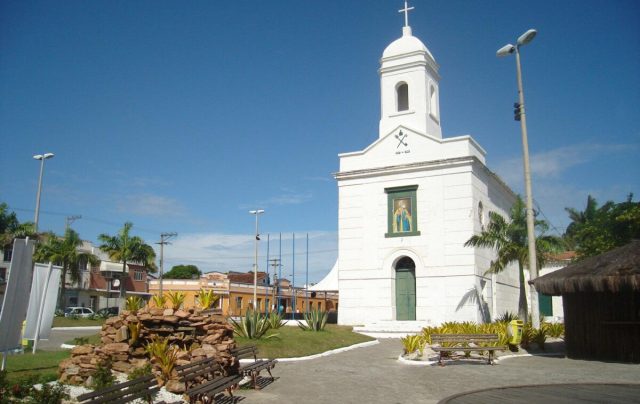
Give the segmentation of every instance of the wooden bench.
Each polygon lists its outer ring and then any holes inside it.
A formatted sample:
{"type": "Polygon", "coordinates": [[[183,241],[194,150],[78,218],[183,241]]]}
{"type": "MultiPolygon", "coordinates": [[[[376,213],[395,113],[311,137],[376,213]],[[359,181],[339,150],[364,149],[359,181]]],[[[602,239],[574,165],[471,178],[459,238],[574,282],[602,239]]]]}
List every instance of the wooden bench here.
{"type": "Polygon", "coordinates": [[[239,383],[243,379],[243,375],[239,374],[227,376],[215,357],[211,357],[180,366],[175,368],[181,381],[185,382],[186,388],[185,395],[189,397],[189,402],[195,402],[206,398],[209,402],[214,401],[217,394],[225,391],[233,398],[232,391],[239,383]]]}
{"type": "Polygon", "coordinates": [[[144,398],[149,403],[153,403],[153,395],[160,389],[154,376],[148,375],[133,380],[121,383],[78,396],[77,399],[80,403],[108,403],[112,404],[125,403],[132,401],[139,398],[144,398]]]}
{"type": "Polygon", "coordinates": [[[508,347],[499,345],[500,341],[497,334],[431,334],[431,343],[440,345],[441,346],[431,347],[432,351],[439,352],[439,358],[438,365],[443,366],[442,357],[447,352],[454,352],[461,351],[465,352],[478,351],[488,351],[488,364],[493,364],[493,360],[494,352],[498,350],[506,350],[508,347]],[[469,346],[473,344],[477,346],[469,346]]]}
{"type": "Polygon", "coordinates": [[[254,362],[240,367],[238,372],[244,376],[251,377],[253,389],[259,389],[257,382],[257,377],[262,370],[266,370],[271,377],[272,382],[274,378],[271,372],[278,360],[272,359],[257,359],[257,348],[253,344],[248,346],[232,349],[231,353],[239,359],[253,357],[254,362]]]}

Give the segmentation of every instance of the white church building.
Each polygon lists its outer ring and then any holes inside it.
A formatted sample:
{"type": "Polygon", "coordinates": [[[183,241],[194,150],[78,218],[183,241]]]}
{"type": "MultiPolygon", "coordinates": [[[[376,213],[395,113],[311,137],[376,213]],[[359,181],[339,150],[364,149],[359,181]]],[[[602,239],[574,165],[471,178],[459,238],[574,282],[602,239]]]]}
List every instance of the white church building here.
{"type": "Polygon", "coordinates": [[[434,326],[446,321],[489,321],[506,311],[517,312],[518,292],[517,269],[508,269],[498,275],[484,275],[494,254],[490,250],[463,246],[465,242],[488,222],[488,212],[494,211],[506,217],[517,195],[486,166],[486,152],[470,135],[442,137],[439,102],[439,67],[431,53],[419,38],[414,36],[405,16],[405,24],[400,38],[392,42],[383,52],[380,66],[381,112],[378,138],[363,150],[339,154],[339,172],[335,173],[339,193],[338,234],[339,250],[337,264],[328,278],[337,278],[339,294],[338,323],[348,325],[382,322],[413,321],[434,326]]]}

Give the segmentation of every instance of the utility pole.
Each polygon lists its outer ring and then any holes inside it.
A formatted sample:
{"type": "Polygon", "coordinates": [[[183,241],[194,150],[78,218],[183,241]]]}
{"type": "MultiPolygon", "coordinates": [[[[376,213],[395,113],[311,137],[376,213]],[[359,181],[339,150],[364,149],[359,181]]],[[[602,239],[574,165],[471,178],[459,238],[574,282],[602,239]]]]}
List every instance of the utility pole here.
{"type": "Polygon", "coordinates": [[[165,244],[172,244],[168,240],[174,237],[178,237],[176,232],[171,232],[169,233],[161,233],[161,238],[160,242],[156,243],[160,245],[160,266],[159,289],[159,296],[163,296],[163,266],[164,262],[163,257],[163,248],[165,244]]]}
{"type": "Polygon", "coordinates": [[[277,295],[279,298],[279,280],[277,276],[277,269],[280,265],[280,259],[276,258],[268,260],[271,261],[271,266],[273,267],[274,275],[273,297],[274,306],[276,306],[276,312],[277,310],[278,312],[279,308],[277,301],[277,295]]]}
{"type": "Polygon", "coordinates": [[[82,216],[80,215],[73,215],[71,216],[67,216],[65,220],[65,231],[69,229],[71,225],[72,224],[77,220],[82,218],[82,216]]]}

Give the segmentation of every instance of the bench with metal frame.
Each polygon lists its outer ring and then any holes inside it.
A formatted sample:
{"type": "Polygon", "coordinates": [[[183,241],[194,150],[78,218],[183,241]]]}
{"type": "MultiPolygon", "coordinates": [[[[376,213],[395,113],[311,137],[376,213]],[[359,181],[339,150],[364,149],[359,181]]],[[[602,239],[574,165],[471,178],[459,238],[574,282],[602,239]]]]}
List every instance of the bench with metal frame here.
{"type": "Polygon", "coordinates": [[[239,373],[247,377],[251,377],[253,389],[259,389],[257,382],[257,378],[262,370],[266,370],[269,374],[272,381],[275,380],[271,372],[277,362],[277,359],[257,359],[257,347],[253,344],[248,346],[240,347],[231,350],[231,354],[235,356],[239,359],[246,358],[251,358],[255,361],[239,368],[239,373]]]}
{"type": "Polygon", "coordinates": [[[500,340],[497,334],[431,334],[431,343],[441,345],[439,346],[431,347],[432,350],[439,353],[438,365],[444,366],[442,361],[443,357],[446,353],[456,352],[460,351],[464,352],[481,351],[479,352],[488,351],[488,364],[493,365],[494,352],[500,350],[506,350],[508,347],[500,345],[500,340]],[[476,346],[469,346],[473,344],[476,346]]]}
{"type": "Polygon", "coordinates": [[[184,394],[189,398],[189,402],[201,401],[206,398],[208,402],[215,401],[216,395],[225,391],[233,398],[232,390],[237,387],[239,383],[243,378],[242,374],[231,375],[227,376],[224,370],[217,361],[215,357],[210,357],[177,367],[175,368],[181,381],[185,382],[186,390],[184,394]]]}

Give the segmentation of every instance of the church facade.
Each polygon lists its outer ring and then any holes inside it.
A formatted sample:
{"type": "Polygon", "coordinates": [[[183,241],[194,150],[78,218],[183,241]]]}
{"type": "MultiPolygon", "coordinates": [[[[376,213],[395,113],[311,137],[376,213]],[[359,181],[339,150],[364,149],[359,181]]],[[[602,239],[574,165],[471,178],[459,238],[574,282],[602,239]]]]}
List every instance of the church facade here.
{"type": "Polygon", "coordinates": [[[426,46],[412,34],[411,28],[406,22],[401,36],[384,50],[380,66],[381,114],[378,139],[363,150],[339,155],[340,167],[336,175],[339,196],[338,231],[339,249],[337,265],[339,296],[339,323],[352,325],[381,321],[419,321],[435,325],[448,321],[488,321],[507,310],[516,312],[518,297],[517,270],[508,269],[498,275],[485,275],[493,255],[492,250],[464,247],[465,242],[488,223],[488,212],[494,211],[506,217],[516,195],[486,166],[485,151],[471,136],[443,138],[440,122],[438,65],[426,46]]]}

